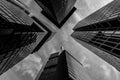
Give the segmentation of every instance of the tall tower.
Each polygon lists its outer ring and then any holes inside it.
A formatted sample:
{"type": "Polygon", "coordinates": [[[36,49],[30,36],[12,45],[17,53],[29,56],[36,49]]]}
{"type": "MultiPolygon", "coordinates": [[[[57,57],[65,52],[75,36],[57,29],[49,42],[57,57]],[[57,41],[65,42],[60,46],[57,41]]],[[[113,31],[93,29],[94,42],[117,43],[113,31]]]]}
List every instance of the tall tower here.
{"type": "Polygon", "coordinates": [[[52,32],[51,30],[50,30],[38,20],[36,21],[32,18],[27,15],[25,11],[21,9],[17,6],[5,0],[0,0],[0,32],[0,75],[8,70],[22,60],[30,54],[33,53],[37,52],[41,47],[48,39],[51,36],[52,32]]]}
{"type": "Polygon", "coordinates": [[[46,67],[45,65],[43,72],[39,75],[38,73],[39,77],[38,75],[35,80],[80,80],[81,78],[81,72],[84,71],[80,68],[83,67],[81,63],[76,59],[78,58],[76,58],[67,51],[65,50],[64,50],[60,53],[58,52],[51,55],[49,58],[48,62],[46,63],[46,67]]]}
{"type": "Polygon", "coordinates": [[[37,77],[36,76],[36,80],[73,80],[71,79],[70,79],[68,75],[68,71],[67,66],[65,53],[61,53],[60,56],[58,51],[57,53],[51,54],[47,63],[46,62],[46,66],[44,68],[43,72],[41,73],[42,74],[37,77]]]}
{"type": "Polygon", "coordinates": [[[59,56],[59,52],[52,54],[49,58],[48,62],[47,62],[45,67],[44,68],[43,72],[42,73],[39,77],[36,78],[36,80],[70,80],[68,75],[67,68],[66,58],[65,53],[61,53],[59,56]]]}
{"type": "Polygon", "coordinates": [[[118,70],[120,71],[120,26],[119,28],[120,24],[120,2],[119,0],[115,0],[113,1],[109,4],[102,8],[97,11],[84,19],[77,24],[73,30],[74,30],[73,34],[72,35],[75,39],[76,40],[81,44],[92,51],[97,55],[112,65],[118,70]]]}
{"type": "Polygon", "coordinates": [[[43,10],[42,9],[42,14],[45,16],[51,21],[59,28],[63,27],[62,26],[72,14],[76,9],[74,6],[74,5],[76,1],[77,0],[35,0],[38,4],[43,10]]]}

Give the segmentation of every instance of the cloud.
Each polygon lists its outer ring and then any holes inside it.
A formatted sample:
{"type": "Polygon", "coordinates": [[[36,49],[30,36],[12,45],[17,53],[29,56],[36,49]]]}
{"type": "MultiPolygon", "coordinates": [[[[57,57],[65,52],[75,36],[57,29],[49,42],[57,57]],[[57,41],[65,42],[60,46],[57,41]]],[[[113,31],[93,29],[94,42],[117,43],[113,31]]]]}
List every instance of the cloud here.
{"type": "Polygon", "coordinates": [[[118,80],[120,79],[120,72],[115,69],[117,68],[111,67],[115,75],[115,79],[116,78],[115,80],[118,80]]]}
{"type": "Polygon", "coordinates": [[[19,0],[22,2],[28,6],[29,6],[32,0],[19,0]]]}
{"type": "Polygon", "coordinates": [[[83,65],[83,67],[87,68],[85,67],[90,67],[91,65],[85,62],[87,59],[87,57],[83,55],[82,58],[81,62],[83,65]]]}
{"type": "Polygon", "coordinates": [[[28,74],[29,75],[34,79],[36,77],[42,66],[41,58],[34,54],[35,55],[31,54],[33,55],[29,55],[26,59],[23,59],[25,60],[21,62],[14,67],[14,69],[16,72],[20,72],[18,71],[22,72],[22,75],[28,74]]]}
{"type": "Polygon", "coordinates": [[[105,76],[105,77],[110,78],[111,78],[111,70],[106,64],[102,64],[101,67],[103,69],[105,76]]]}

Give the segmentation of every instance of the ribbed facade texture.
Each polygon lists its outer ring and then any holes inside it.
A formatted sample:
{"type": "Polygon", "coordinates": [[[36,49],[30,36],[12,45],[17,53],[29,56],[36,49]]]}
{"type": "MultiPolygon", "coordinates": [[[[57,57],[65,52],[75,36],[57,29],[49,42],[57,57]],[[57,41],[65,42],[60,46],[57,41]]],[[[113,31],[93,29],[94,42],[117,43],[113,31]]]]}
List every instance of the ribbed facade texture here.
{"type": "Polygon", "coordinates": [[[90,25],[97,23],[102,22],[109,19],[114,19],[112,18],[118,17],[120,12],[119,9],[120,5],[119,7],[120,3],[120,1],[119,0],[115,0],[113,1],[107,5],[103,7],[97,11],[92,14],[88,16],[77,24],[77,25],[73,28],[77,30],[78,28],[90,25]]]}
{"type": "Polygon", "coordinates": [[[101,56],[99,53],[95,53],[98,55],[118,69],[120,72],[120,65],[119,61],[120,63],[119,57],[120,59],[120,53],[119,55],[120,51],[120,2],[119,0],[115,0],[113,1],[109,4],[92,14],[87,17],[81,21],[75,26],[74,31],[72,35],[72,37],[73,37],[78,40],[77,41],[81,43],[81,41],[86,43],[99,49],[102,51],[106,52],[107,55],[108,53],[109,58],[107,58],[107,56],[102,54],[101,52],[101,56]]]}
{"type": "Polygon", "coordinates": [[[51,34],[50,35],[51,31],[50,30],[43,27],[44,26],[42,23],[42,25],[33,20],[32,18],[27,15],[25,11],[21,9],[17,6],[5,0],[0,0],[0,32],[0,75],[5,72],[12,67],[22,60],[30,54],[35,52],[39,50],[43,44],[44,44],[51,34]],[[49,36],[47,35],[48,33],[49,35],[49,36]]]}
{"type": "Polygon", "coordinates": [[[52,54],[49,58],[48,62],[47,62],[45,67],[42,73],[39,78],[39,79],[36,80],[77,80],[73,77],[74,73],[71,73],[74,71],[71,70],[72,66],[71,67],[70,63],[68,59],[70,58],[66,58],[70,56],[70,54],[65,50],[63,51],[59,54],[59,52],[57,53],[52,54]]]}
{"type": "Polygon", "coordinates": [[[84,72],[84,70],[82,70],[83,68],[82,69],[83,65],[76,59],[78,58],[76,58],[67,51],[65,50],[64,50],[59,54],[60,53],[55,53],[50,56],[48,62],[47,62],[45,67],[42,73],[39,78],[40,79],[35,79],[38,80],[78,80],[82,79],[81,76],[84,77],[86,77],[86,75],[80,74],[84,72]]]}
{"type": "Polygon", "coordinates": [[[68,74],[71,78],[73,80],[81,80],[83,76],[84,77],[86,78],[84,79],[87,79],[86,75],[83,75],[84,71],[83,66],[79,60],[77,60],[77,58],[68,52],[66,51],[65,50],[67,63],[68,70],[68,74]],[[82,73],[82,74],[81,75],[81,73],[82,73]]]}

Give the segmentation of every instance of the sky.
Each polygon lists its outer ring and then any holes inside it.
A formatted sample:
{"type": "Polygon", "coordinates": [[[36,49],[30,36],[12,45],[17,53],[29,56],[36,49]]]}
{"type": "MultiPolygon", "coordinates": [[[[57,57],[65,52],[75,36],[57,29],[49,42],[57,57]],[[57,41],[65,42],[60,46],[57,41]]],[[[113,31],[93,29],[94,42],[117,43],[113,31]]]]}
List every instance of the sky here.
{"type": "Polygon", "coordinates": [[[34,80],[34,79],[41,68],[44,61],[49,55],[50,54],[60,50],[60,45],[61,45],[74,56],[84,65],[80,67],[81,74],[81,78],[84,80],[120,80],[120,74],[116,69],[106,62],[84,47],[80,44],[75,41],[70,35],[72,34],[74,26],[81,20],[95,11],[112,1],[113,0],[77,0],[76,4],[75,5],[77,8],[77,10],[64,25],[61,30],[56,29],[54,25],[41,14],[40,13],[41,10],[33,0],[20,0],[24,2],[30,7],[32,14],[30,15],[34,15],[37,17],[42,21],[49,25],[50,27],[54,28],[57,32],[54,37],[43,46],[38,52],[33,55],[28,56],[27,58],[19,63],[10,70],[5,73],[1,76],[0,75],[0,80],[34,80]]]}

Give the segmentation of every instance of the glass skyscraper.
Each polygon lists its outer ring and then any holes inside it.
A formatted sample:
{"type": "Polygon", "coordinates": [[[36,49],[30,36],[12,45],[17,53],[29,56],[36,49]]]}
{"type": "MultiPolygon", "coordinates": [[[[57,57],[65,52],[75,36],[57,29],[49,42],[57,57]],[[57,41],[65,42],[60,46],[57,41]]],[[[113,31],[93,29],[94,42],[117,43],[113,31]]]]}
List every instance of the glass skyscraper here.
{"type": "Polygon", "coordinates": [[[44,68],[43,73],[42,71],[41,75],[40,75],[34,80],[78,80],[82,79],[80,78],[82,70],[81,72],[80,68],[84,66],[76,59],[78,58],[76,58],[67,51],[65,50],[64,50],[60,53],[58,52],[51,55],[50,56],[48,62],[47,62],[45,67],[44,68]]]}
{"type": "Polygon", "coordinates": [[[73,31],[72,37],[74,37],[76,41],[77,41],[81,44],[84,45],[84,46],[92,51],[97,55],[112,65],[117,69],[120,71],[120,2],[119,0],[115,0],[113,1],[109,4],[95,12],[79,22],[74,28],[74,33],[73,31]]]}
{"type": "Polygon", "coordinates": [[[52,33],[52,31],[50,30],[43,24],[37,18],[33,17],[32,18],[27,15],[29,14],[25,14],[27,13],[19,7],[15,5],[8,1],[4,0],[0,0],[0,33],[0,75],[5,72],[12,67],[22,60],[30,54],[37,52],[47,40],[48,40],[52,33]]]}
{"type": "Polygon", "coordinates": [[[43,15],[45,16],[51,21],[59,28],[63,27],[62,26],[68,19],[73,13],[76,9],[74,6],[74,5],[76,1],[77,0],[35,0],[38,4],[43,10],[42,11],[43,15]]]}

